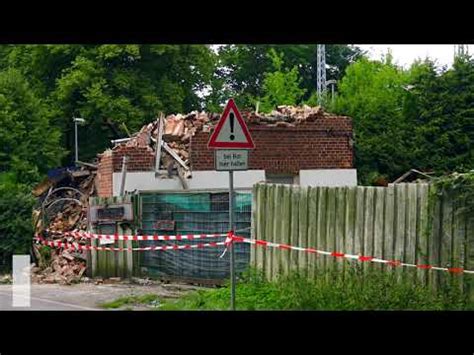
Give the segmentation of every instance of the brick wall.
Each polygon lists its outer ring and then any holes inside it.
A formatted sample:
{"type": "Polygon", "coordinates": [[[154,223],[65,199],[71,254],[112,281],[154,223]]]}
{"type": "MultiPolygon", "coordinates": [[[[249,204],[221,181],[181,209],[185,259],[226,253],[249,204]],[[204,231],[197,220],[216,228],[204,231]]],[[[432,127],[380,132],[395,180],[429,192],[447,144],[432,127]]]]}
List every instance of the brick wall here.
{"type": "MultiPolygon", "coordinates": [[[[254,125],[249,125],[249,129],[257,148],[249,153],[249,169],[265,169],[268,173],[297,174],[300,169],[308,169],[353,168],[353,150],[350,140],[352,136],[352,120],[347,117],[330,116],[290,127],[273,127],[254,125]]],[[[191,158],[192,170],[214,170],[214,152],[206,148],[210,133],[199,131],[191,140],[191,158]]]]}
{"type": "Polygon", "coordinates": [[[153,150],[149,147],[134,147],[120,146],[114,150],[108,150],[99,156],[99,160],[96,184],[98,195],[100,197],[113,196],[113,172],[120,172],[122,169],[123,156],[127,155],[129,158],[127,165],[127,172],[140,171],[149,171],[154,169],[155,157],[153,150]]]}
{"type": "Polygon", "coordinates": [[[126,146],[120,146],[113,150],[113,172],[119,172],[122,170],[123,156],[128,155],[127,172],[140,171],[145,171],[154,170],[155,162],[155,154],[152,148],[147,146],[130,147],[126,146]]]}
{"type": "MultiPolygon", "coordinates": [[[[350,143],[352,136],[352,122],[350,118],[344,117],[331,116],[304,123],[291,127],[271,127],[260,125],[250,125],[249,128],[257,148],[249,153],[249,169],[265,170],[269,173],[280,174],[298,174],[300,169],[330,169],[353,168],[353,149],[350,143]]],[[[97,184],[98,196],[104,197],[113,195],[112,176],[114,172],[120,172],[122,168],[122,159],[125,154],[129,157],[127,171],[153,171],[155,162],[155,155],[151,147],[134,147],[120,146],[114,150],[108,150],[100,156],[97,184]]],[[[199,131],[191,139],[190,157],[192,170],[214,170],[214,152],[207,148],[210,132],[199,131]]]]}
{"type": "Polygon", "coordinates": [[[112,178],[113,174],[113,156],[111,150],[107,150],[99,156],[99,161],[96,180],[96,185],[97,193],[99,197],[103,197],[112,196],[113,192],[112,178]]]}

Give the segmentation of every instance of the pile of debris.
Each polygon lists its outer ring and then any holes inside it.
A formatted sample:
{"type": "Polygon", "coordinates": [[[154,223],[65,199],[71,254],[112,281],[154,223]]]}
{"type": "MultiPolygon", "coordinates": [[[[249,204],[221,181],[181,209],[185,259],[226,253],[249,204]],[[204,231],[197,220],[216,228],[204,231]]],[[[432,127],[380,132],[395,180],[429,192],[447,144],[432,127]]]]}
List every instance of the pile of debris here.
{"type": "Polygon", "coordinates": [[[333,115],[325,112],[321,106],[311,107],[306,105],[300,106],[295,106],[281,105],[274,110],[267,114],[261,114],[254,112],[249,113],[245,115],[250,124],[283,127],[293,127],[306,121],[310,122],[320,118],[333,116],[333,115]]]}
{"type": "MultiPolygon", "coordinates": [[[[33,212],[33,218],[35,229],[35,236],[51,241],[74,242],[85,244],[86,240],[78,240],[70,236],[66,237],[63,233],[71,230],[87,230],[87,209],[89,197],[95,193],[95,187],[96,165],[83,163],[81,168],[65,168],[53,170],[32,192],[37,198],[37,205],[33,212]]],[[[62,249],[50,248],[41,244],[33,244],[33,251],[37,267],[32,269],[32,280],[41,283],[53,283],[70,284],[78,281],[86,271],[86,255],[81,251],[74,252],[62,249]]]]}
{"type": "MultiPolygon", "coordinates": [[[[200,129],[208,131],[216,124],[220,117],[220,114],[211,114],[204,112],[194,111],[187,114],[172,114],[164,118],[162,137],[163,145],[168,152],[172,151],[179,157],[186,166],[189,166],[189,146],[191,137],[200,129]]],[[[259,125],[291,127],[306,121],[310,122],[320,118],[334,116],[325,112],[321,106],[311,107],[306,105],[300,106],[294,106],[282,105],[269,113],[265,114],[254,112],[243,111],[241,115],[252,125],[259,125]]],[[[129,138],[119,139],[112,142],[115,143],[114,149],[121,145],[150,147],[155,151],[158,138],[160,136],[159,127],[159,119],[144,126],[136,133],[129,138]]],[[[160,167],[165,170],[168,169],[170,157],[165,155],[161,161],[160,167]]]]}

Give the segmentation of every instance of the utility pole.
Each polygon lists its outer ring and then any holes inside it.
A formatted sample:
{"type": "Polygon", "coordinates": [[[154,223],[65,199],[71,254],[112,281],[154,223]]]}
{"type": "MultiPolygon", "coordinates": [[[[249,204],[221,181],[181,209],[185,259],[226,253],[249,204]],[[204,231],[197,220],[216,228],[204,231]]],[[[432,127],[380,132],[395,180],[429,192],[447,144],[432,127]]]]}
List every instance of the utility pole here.
{"type": "Polygon", "coordinates": [[[454,56],[455,58],[459,56],[463,56],[468,54],[468,46],[466,45],[454,45],[454,56]]]}
{"type": "Polygon", "coordinates": [[[326,91],[326,62],[325,49],[325,45],[319,43],[317,46],[317,95],[318,105],[322,105],[323,101],[323,97],[326,91]]]}
{"type": "Polygon", "coordinates": [[[78,124],[83,125],[85,124],[85,119],[81,118],[77,118],[73,117],[73,121],[75,125],[75,162],[76,164],[79,162],[78,155],[79,154],[78,149],[78,127],[77,129],[78,124]]]}

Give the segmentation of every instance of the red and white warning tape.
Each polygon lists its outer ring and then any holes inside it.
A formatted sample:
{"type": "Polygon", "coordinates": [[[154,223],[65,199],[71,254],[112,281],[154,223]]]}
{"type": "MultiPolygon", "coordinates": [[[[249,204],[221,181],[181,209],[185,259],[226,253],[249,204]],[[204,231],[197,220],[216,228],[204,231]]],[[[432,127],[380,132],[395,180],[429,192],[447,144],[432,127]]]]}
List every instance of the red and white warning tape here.
{"type": "Polygon", "coordinates": [[[107,234],[98,234],[81,231],[63,232],[47,231],[50,233],[54,233],[77,238],[101,239],[131,241],[153,241],[188,240],[221,237],[227,236],[225,242],[200,243],[193,245],[150,246],[146,247],[132,248],[109,247],[84,245],[76,243],[66,243],[59,241],[48,241],[37,235],[35,239],[42,244],[54,247],[62,247],[67,249],[84,250],[115,251],[144,251],[167,250],[175,250],[201,248],[207,247],[226,246],[221,258],[226,253],[227,247],[234,242],[239,242],[251,244],[256,246],[277,248],[285,250],[291,250],[300,251],[308,253],[355,260],[363,262],[371,262],[384,264],[396,267],[397,266],[417,268],[420,269],[445,271],[457,274],[474,274],[474,270],[468,270],[458,267],[442,267],[425,264],[413,264],[401,262],[400,260],[387,260],[370,256],[357,255],[340,252],[318,250],[314,248],[310,248],[300,247],[247,238],[234,235],[233,232],[214,234],[159,235],[129,235],[107,234]]]}
{"type": "Polygon", "coordinates": [[[101,234],[93,233],[82,231],[75,231],[61,232],[46,230],[47,233],[60,235],[67,236],[71,236],[77,239],[83,238],[92,239],[98,239],[128,241],[155,241],[186,240],[202,239],[209,238],[224,237],[228,235],[228,233],[209,234],[188,234],[166,235],[131,235],[109,234],[101,234]]]}
{"type": "Polygon", "coordinates": [[[76,243],[67,243],[59,241],[48,241],[44,239],[40,238],[35,238],[35,240],[44,245],[52,247],[68,249],[75,250],[87,250],[110,251],[116,251],[120,252],[129,251],[145,251],[172,250],[191,249],[195,249],[209,247],[214,247],[221,246],[225,245],[225,242],[220,242],[200,243],[192,245],[178,245],[158,246],[140,247],[136,248],[128,247],[111,247],[97,246],[83,245],[76,243]]]}
{"type": "Polygon", "coordinates": [[[356,260],[363,262],[369,262],[380,263],[395,266],[400,266],[417,268],[422,269],[428,269],[444,271],[461,274],[461,273],[474,274],[474,270],[464,270],[463,268],[455,267],[447,268],[434,266],[427,264],[416,264],[404,263],[398,260],[386,260],[369,256],[356,255],[333,251],[333,252],[319,250],[312,248],[307,248],[288,245],[253,239],[236,236],[232,234],[229,234],[224,244],[227,246],[233,242],[240,242],[252,244],[256,246],[277,248],[287,250],[291,250],[302,251],[307,253],[318,254],[340,258],[344,258],[356,260]]]}

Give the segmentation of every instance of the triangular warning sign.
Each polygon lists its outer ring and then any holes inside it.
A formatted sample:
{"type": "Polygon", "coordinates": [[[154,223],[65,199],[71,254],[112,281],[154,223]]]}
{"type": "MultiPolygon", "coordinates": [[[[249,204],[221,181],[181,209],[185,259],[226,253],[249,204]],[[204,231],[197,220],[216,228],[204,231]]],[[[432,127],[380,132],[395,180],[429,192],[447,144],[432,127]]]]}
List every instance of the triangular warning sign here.
{"type": "Polygon", "coordinates": [[[215,129],[212,134],[208,143],[208,148],[231,148],[254,149],[255,147],[246,124],[241,115],[233,99],[230,99],[227,104],[221,117],[215,129]]]}

